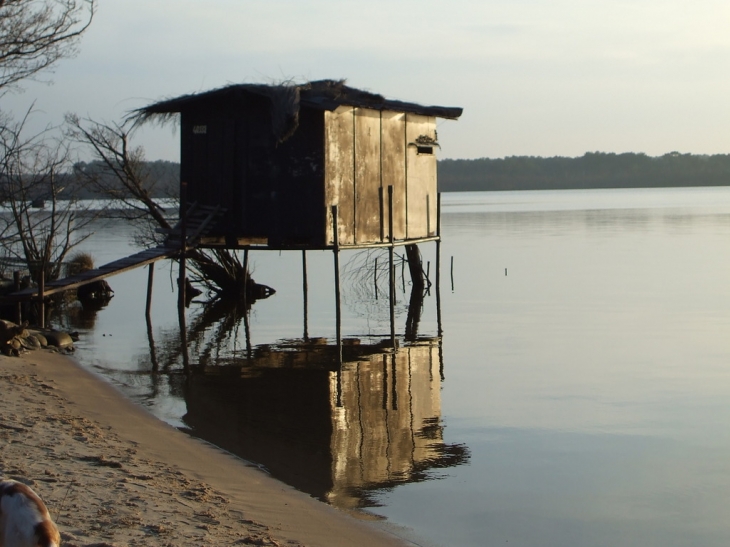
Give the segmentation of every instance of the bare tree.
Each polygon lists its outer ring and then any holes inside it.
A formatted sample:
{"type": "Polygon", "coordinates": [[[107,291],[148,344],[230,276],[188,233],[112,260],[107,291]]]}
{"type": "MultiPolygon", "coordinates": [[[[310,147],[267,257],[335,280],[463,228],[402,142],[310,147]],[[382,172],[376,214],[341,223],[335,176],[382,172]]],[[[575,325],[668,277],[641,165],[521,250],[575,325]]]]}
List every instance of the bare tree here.
{"type": "Polygon", "coordinates": [[[66,191],[69,178],[67,172],[70,166],[68,147],[52,140],[44,132],[26,138],[23,130],[30,111],[19,122],[4,120],[0,125],[0,197],[8,212],[0,217],[0,247],[5,256],[25,263],[35,281],[56,279],[60,275],[63,261],[71,250],[89,236],[82,233],[85,226],[93,219],[93,215],[78,204],[73,195],[66,191]]]}
{"type": "MultiPolygon", "coordinates": [[[[146,246],[161,244],[163,239],[159,232],[167,232],[172,228],[157,195],[156,186],[159,182],[152,177],[145,163],[143,149],[129,144],[135,126],[131,120],[122,124],[97,122],[70,114],[66,118],[67,127],[66,136],[90,148],[102,169],[76,169],[75,175],[96,192],[120,205],[108,208],[139,224],[138,241],[146,246]]],[[[191,260],[193,268],[191,275],[193,281],[203,284],[214,293],[239,294],[245,291],[250,300],[267,296],[273,292],[269,287],[256,284],[250,277],[238,255],[233,251],[222,249],[209,250],[193,249],[187,252],[187,258],[191,260]]]]}
{"type": "MultiPolygon", "coordinates": [[[[54,279],[60,276],[64,260],[70,251],[89,235],[83,235],[83,227],[94,218],[81,209],[67,186],[70,153],[67,146],[52,138],[53,127],[28,137],[26,126],[32,107],[18,119],[11,113],[0,109],[0,198],[6,209],[0,217],[0,252],[3,258],[25,264],[35,282],[54,279]]],[[[79,40],[93,19],[96,0],[0,0],[0,99],[9,92],[19,90],[23,81],[37,78],[41,72],[49,72],[60,59],[76,55],[79,40]]]]}
{"type": "Polygon", "coordinates": [[[35,78],[39,73],[50,70],[60,59],[76,55],[79,38],[91,23],[95,9],[95,0],[0,0],[0,96],[17,87],[21,81],[35,78]]]}
{"type": "MultiPolygon", "coordinates": [[[[66,114],[66,136],[72,140],[90,148],[93,158],[97,160],[97,164],[75,166],[74,173],[84,186],[111,202],[108,209],[117,215],[137,223],[140,228],[138,235],[140,243],[147,246],[161,243],[162,239],[154,229],[170,230],[171,226],[164,208],[160,203],[159,192],[155,191],[158,181],[153,178],[147,165],[143,148],[132,146],[130,142],[132,127],[129,122],[121,124],[97,122],[89,119],[80,119],[76,114],[66,114]]],[[[162,193],[162,199],[174,200],[176,195],[162,193]]]]}

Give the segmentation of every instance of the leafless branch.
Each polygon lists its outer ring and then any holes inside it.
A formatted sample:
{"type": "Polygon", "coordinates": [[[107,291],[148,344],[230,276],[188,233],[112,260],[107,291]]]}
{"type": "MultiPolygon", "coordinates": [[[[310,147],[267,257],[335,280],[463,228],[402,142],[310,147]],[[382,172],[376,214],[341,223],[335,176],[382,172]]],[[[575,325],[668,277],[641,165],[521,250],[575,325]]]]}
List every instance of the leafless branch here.
{"type": "Polygon", "coordinates": [[[92,22],[96,6],[96,0],[4,0],[0,5],[0,96],[12,89],[17,88],[21,81],[34,78],[41,72],[51,69],[60,59],[74,56],[77,52],[78,40],[92,22]]]}

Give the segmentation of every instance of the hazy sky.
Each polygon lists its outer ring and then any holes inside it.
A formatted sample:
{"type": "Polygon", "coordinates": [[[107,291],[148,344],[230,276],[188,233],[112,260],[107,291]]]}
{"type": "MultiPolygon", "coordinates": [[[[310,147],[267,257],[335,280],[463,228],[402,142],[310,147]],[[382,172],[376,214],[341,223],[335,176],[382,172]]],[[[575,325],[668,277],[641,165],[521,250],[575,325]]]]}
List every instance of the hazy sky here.
{"type": "MultiPolygon", "coordinates": [[[[440,123],[441,158],[501,157],[510,155],[577,156],[587,151],[665,153],[673,150],[696,153],[730,153],[730,4],[725,0],[401,0],[388,1],[305,0],[99,0],[98,12],[75,58],[61,62],[52,76],[53,85],[31,83],[22,94],[2,98],[1,109],[18,111],[36,101],[35,124],[58,123],[67,111],[108,121],[118,120],[128,111],[163,98],[214,88],[230,83],[346,78],[349,84],[401,100],[465,108],[461,121],[440,123]]],[[[148,159],[178,159],[178,136],[170,128],[140,132],[136,143],[146,146],[148,159]]]]}

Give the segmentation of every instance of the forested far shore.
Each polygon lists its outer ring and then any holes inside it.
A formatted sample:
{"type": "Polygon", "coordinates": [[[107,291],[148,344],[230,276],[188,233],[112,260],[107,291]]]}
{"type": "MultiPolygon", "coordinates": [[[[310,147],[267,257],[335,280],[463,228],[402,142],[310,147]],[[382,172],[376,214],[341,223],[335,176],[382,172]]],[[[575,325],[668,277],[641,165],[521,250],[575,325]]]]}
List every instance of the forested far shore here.
{"type": "MultiPolygon", "coordinates": [[[[682,154],[675,152],[655,157],[640,153],[613,153],[591,152],[579,157],[552,157],[516,156],[494,159],[444,159],[438,161],[438,182],[439,192],[559,189],[618,188],[717,186],[730,185],[730,154],[704,155],[682,154]]],[[[178,197],[180,165],[176,162],[158,160],[143,163],[142,171],[151,182],[150,193],[155,198],[178,197]]],[[[93,198],[102,196],[95,188],[77,185],[74,174],[66,174],[69,191],[79,198],[93,198]]],[[[87,163],[79,162],[74,167],[74,171],[88,174],[97,171],[103,177],[113,178],[104,165],[95,161],[87,163]]]]}
{"type": "Polygon", "coordinates": [[[730,154],[700,155],[672,152],[655,158],[642,153],[613,153],[591,152],[579,157],[552,157],[514,156],[497,159],[446,159],[438,161],[438,184],[440,192],[560,189],[621,188],[715,186],[730,185],[730,154]]]}

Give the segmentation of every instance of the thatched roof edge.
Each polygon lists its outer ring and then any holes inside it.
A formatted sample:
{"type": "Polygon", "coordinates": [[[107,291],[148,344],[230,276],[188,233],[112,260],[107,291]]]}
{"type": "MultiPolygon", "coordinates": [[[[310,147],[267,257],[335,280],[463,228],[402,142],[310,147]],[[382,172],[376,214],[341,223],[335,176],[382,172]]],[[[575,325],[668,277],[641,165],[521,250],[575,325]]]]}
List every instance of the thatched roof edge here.
{"type": "Polygon", "coordinates": [[[321,80],[302,84],[284,84],[276,85],[254,84],[234,84],[204,92],[189,94],[157,102],[131,112],[129,117],[136,123],[144,123],[151,120],[166,121],[172,116],[205,101],[220,99],[229,99],[252,94],[262,96],[270,100],[275,135],[279,141],[284,141],[296,130],[300,106],[331,111],[342,105],[367,108],[384,111],[403,112],[450,119],[458,119],[464,110],[458,107],[426,106],[413,103],[387,99],[380,95],[346,86],[344,80],[321,80]]]}

